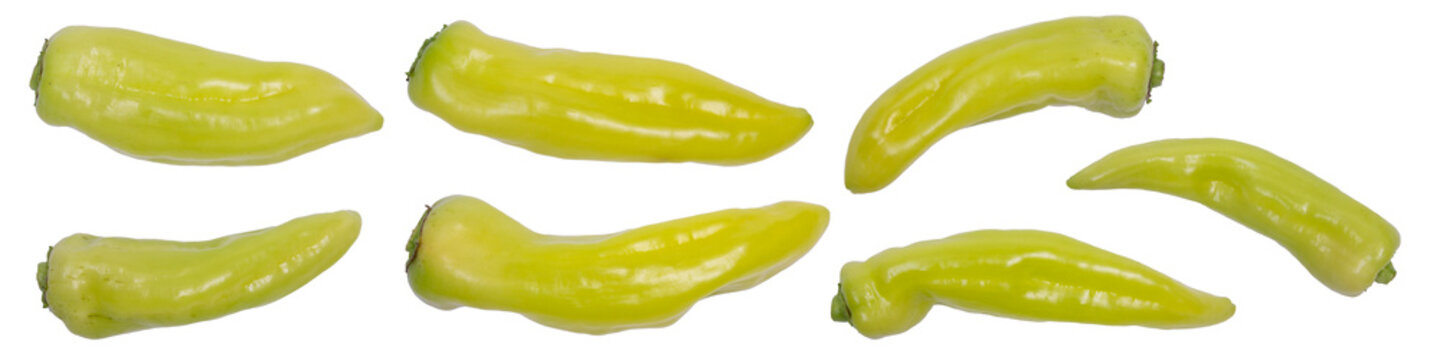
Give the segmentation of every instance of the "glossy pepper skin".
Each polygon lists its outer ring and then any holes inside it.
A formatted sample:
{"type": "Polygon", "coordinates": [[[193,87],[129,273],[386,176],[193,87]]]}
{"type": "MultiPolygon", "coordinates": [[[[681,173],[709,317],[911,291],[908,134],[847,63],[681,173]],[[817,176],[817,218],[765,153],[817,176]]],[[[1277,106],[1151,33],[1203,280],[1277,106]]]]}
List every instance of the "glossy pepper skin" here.
{"type": "Polygon", "coordinates": [[[888,186],[923,153],[945,136],[962,128],[1002,119],[1054,105],[1072,105],[1120,118],[1135,116],[1148,101],[1150,89],[1160,85],[1164,66],[1155,56],[1155,44],[1138,20],[1123,16],[1074,17],[1035,24],[992,35],[947,52],[899,81],[877,99],[864,114],[853,133],[847,156],[845,177],[846,187],[854,193],[869,193],[888,186]]]}
{"type": "Polygon", "coordinates": [[[276,227],[236,234],[202,242],[184,242],[107,237],[79,234],[67,237],[51,248],[47,262],[40,263],[38,277],[45,304],[74,334],[94,339],[157,327],[175,326],[213,319],[275,301],[295,291],[335,263],[349,248],[359,234],[361,217],[351,210],[297,218],[276,227]]]}
{"type": "Polygon", "coordinates": [[[31,79],[31,87],[36,93],[35,108],[46,124],[72,127],[121,153],[144,160],[183,165],[258,165],[280,162],[341,140],[380,129],[382,117],[345,83],[321,70],[300,64],[260,61],[124,29],[71,26],[61,30],[48,40],[31,79]]]}
{"type": "Polygon", "coordinates": [[[482,135],[541,154],[570,159],[647,162],[694,162],[723,165],[738,165],[762,160],[796,143],[812,126],[811,117],[805,110],[776,103],[689,66],[662,60],[555,49],[540,49],[486,35],[469,22],[460,21],[450,25],[425,42],[408,76],[411,101],[461,130],[482,135]]]}
{"type": "Polygon", "coordinates": [[[675,322],[698,301],[712,295],[752,288],[789,266],[811,249],[828,225],[829,211],[820,206],[799,202],[783,202],[760,208],[724,210],[665,222],[611,234],[584,236],[543,235],[532,231],[481,200],[461,195],[442,199],[426,212],[410,240],[407,268],[410,285],[417,296],[430,305],[447,310],[461,306],[517,312],[540,324],[565,330],[598,335],[630,329],[667,326],[675,322]]]}
{"type": "Polygon", "coordinates": [[[1234,305],[1227,299],[1190,288],[1140,263],[1059,234],[1033,230],[981,230],[886,250],[863,262],[850,262],[842,267],[839,292],[832,303],[832,318],[837,321],[847,321],[866,337],[879,338],[904,332],[920,322],[935,303],[973,312],[1033,321],[1063,321],[1111,325],[1135,325],[1166,329],[1204,327],[1224,321],[1233,315],[1234,305]]]}
{"type": "Polygon", "coordinates": [[[1073,189],[1141,189],[1165,193],[1198,202],[1274,240],[1294,255],[1314,277],[1334,291],[1349,296],[1359,296],[1374,282],[1387,283],[1397,274],[1390,260],[1399,246],[1400,235],[1393,226],[1377,214],[1328,183],[1297,165],[1263,149],[1233,140],[1204,138],[1163,140],[1128,147],[1109,154],[1077,173],[1066,182],[1073,189]]]}

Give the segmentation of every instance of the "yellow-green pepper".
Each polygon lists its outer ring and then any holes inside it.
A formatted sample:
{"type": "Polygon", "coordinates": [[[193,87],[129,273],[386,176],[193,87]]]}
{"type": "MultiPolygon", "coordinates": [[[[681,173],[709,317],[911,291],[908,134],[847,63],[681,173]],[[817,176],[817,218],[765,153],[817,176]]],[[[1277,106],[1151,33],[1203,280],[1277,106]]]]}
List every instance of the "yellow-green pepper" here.
{"type": "Polygon", "coordinates": [[[459,20],[425,41],[409,73],[409,96],[415,104],[461,130],[482,135],[541,154],[570,159],[657,162],[695,162],[724,165],[735,165],[760,161],[796,143],[812,126],[811,117],[805,110],[776,103],[687,65],[662,60],[555,49],[541,49],[489,36],[470,23],[459,20]]]}
{"type": "Polygon", "coordinates": [[[584,236],[539,235],[479,199],[451,195],[427,210],[406,246],[411,256],[406,266],[411,287],[420,300],[445,311],[461,306],[516,312],[546,326],[582,333],[603,334],[636,328],[663,327],[674,323],[699,300],[717,294],[748,289],[761,283],[793,263],[811,249],[828,225],[829,212],[821,206],[799,202],[783,202],[760,208],[724,210],[655,224],[612,234],[584,236]]]}
{"type": "Polygon", "coordinates": [[[1210,139],[1169,139],[1132,146],[1113,152],[1077,173],[1066,182],[1073,189],[1105,189],[1128,188],[1156,191],[1198,202],[1274,240],[1294,255],[1314,277],[1334,291],[1349,296],[1358,296],[1376,282],[1388,283],[1397,273],[1390,261],[1400,243],[1399,232],[1382,217],[1328,183],[1297,165],[1255,146],[1231,140],[1210,139]]]}
{"type": "Polygon", "coordinates": [[[175,326],[213,319],[273,302],[293,292],[327,269],[345,254],[358,235],[361,223],[360,216],[351,210],[297,218],[276,227],[236,234],[201,242],[184,242],[107,237],[79,234],[67,237],[51,248],[46,262],[40,263],[37,276],[45,305],[75,334],[89,338],[100,338],[157,327],[175,326]]]}
{"type": "Polygon", "coordinates": [[[981,230],[886,250],[863,262],[851,262],[843,265],[838,293],[832,301],[831,317],[836,321],[848,322],[862,334],[871,338],[879,338],[904,332],[920,322],[935,303],[973,312],[1033,321],[1062,321],[1114,325],[1135,325],[1166,329],[1203,327],[1225,321],[1234,313],[1234,305],[1227,299],[1193,289],[1142,264],[1060,234],[1033,230],[981,230]]]}
{"type": "Polygon", "coordinates": [[[941,139],[956,130],[1029,112],[1053,105],[1071,105],[1121,118],[1135,116],[1149,99],[1150,90],[1161,84],[1165,64],[1155,57],[1155,44],[1139,21],[1125,16],[1075,17],[1039,23],[992,35],[947,52],[902,79],[878,98],[864,114],[853,133],[847,156],[845,182],[848,189],[856,193],[874,192],[890,184],[924,152],[941,139]]]}
{"type": "Polygon", "coordinates": [[[341,140],[377,130],[382,126],[382,117],[346,84],[325,71],[299,64],[260,61],[124,29],[71,26],[59,31],[46,42],[29,84],[36,93],[35,108],[47,124],[72,127],[123,154],[150,161],[187,165],[259,165],[283,161],[341,140]]]}

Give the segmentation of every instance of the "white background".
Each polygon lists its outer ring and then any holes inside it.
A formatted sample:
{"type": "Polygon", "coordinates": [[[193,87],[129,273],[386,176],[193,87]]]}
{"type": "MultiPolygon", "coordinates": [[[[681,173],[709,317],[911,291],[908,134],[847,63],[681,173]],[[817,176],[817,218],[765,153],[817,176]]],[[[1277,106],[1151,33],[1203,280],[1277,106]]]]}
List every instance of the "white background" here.
{"type": "Polygon", "coordinates": [[[716,358],[1213,358],[1229,356],[1435,358],[1437,311],[1436,138],[1437,28],[1434,3],[1349,2],[1344,7],[1313,3],[1199,2],[1190,6],[1148,1],[966,2],[878,2],[868,5],[724,1],[686,3],[609,1],[575,2],[404,1],[324,5],[293,1],[145,2],[11,1],[0,13],[0,230],[0,358],[260,358],[340,355],[393,358],[469,357],[716,358]],[[834,215],[828,232],[807,256],[760,287],[703,300],[674,326],[593,337],[546,328],[511,313],[465,309],[447,312],[426,306],[410,292],[403,270],[405,241],[425,205],[451,193],[483,198],[538,231],[559,234],[603,233],[725,208],[801,200],[827,205],[834,215]],[[797,145],[765,161],[740,167],[573,161],[545,157],[458,130],[409,103],[404,76],[422,40],[450,21],[467,19],[492,35],[534,45],[653,57],[688,63],[779,102],[808,108],[817,124],[797,145]],[[253,58],[311,64],[343,78],[385,116],[384,129],[274,165],[232,168],[172,166],[127,158],[71,129],[47,126],[35,114],[27,81],[42,40],[66,25],[125,27],[253,58]],[[908,333],[873,342],[827,316],[840,265],[891,247],[984,228],[1031,228],[1060,232],[1142,262],[1199,289],[1230,297],[1239,307],[1233,319],[1213,327],[1178,331],[1013,320],[938,308],[908,333]],[[999,31],[1060,17],[1111,14],[1133,15],[1146,25],[1170,68],[1152,103],[1133,119],[1116,119],[1074,108],[1053,108],[957,132],[936,145],[888,189],[858,197],[842,187],[844,155],[854,124],[870,102],[899,78],[951,48],[999,31]],[[113,236],[200,240],[275,225],[297,216],[341,209],[358,210],[365,228],[348,255],[310,284],[275,303],[204,323],[132,333],[97,341],[73,336],[40,304],[33,274],[49,245],[74,232],[113,236]],[[1137,191],[1071,191],[1063,183],[1069,175],[1115,148],[1174,137],[1227,137],[1264,147],[1318,174],[1391,221],[1403,233],[1396,280],[1353,299],[1333,293],[1316,281],[1280,246],[1202,206],[1162,194],[1137,191]]]}

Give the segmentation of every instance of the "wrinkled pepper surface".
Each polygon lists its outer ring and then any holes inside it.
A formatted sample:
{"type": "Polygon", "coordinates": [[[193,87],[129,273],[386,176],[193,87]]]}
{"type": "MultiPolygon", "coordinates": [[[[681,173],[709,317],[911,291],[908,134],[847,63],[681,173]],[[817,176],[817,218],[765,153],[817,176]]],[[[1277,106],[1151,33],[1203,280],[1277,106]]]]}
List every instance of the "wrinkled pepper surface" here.
{"type": "Polygon", "coordinates": [[[689,66],[662,60],[556,49],[541,49],[489,36],[470,23],[459,20],[426,41],[408,75],[411,101],[461,130],[482,135],[541,154],[570,159],[653,162],[695,162],[724,165],[744,164],[767,158],[796,143],[812,126],[811,117],[805,110],[776,103],[689,66]]]}
{"type": "Polygon", "coordinates": [[[870,106],[854,130],[847,155],[845,181],[847,188],[856,193],[874,192],[888,186],[923,153],[945,136],[962,128],[1002,119],[1054,105],[1072,105],[1120,118],[1135,116],[1148,101],[1151,88],[1160,86],[1165,64],[1155,57],[1155,44],[1139,21],[1125,16],[1075,17],[1039,23],[992,35],[952,50],[927,63],[895,84],[870,106]]]}
{"type": "Polygon", "coordinates": [[[71,26],[60,30],[47,41],[31,78],[37,113],[47,124],[72,127],[121,153],[141,159],[165,163],[189,165],[257,165],[280,162],[347,138],[378,130],[382,125],[382,116],[346,84],[325,71],[301,64],[260,61],[124,29],[71,26]]]}
{"type": "Polygon", "coordinates": [[[1375,283],[1387,283],[1397,275],[1391,260],[1401,241],[1397,229],[1373,211],[1310,172],[1270,152],[1248,144],[1226,139],[1203,138],[1199,139],[1169,139],[1132,146],[1113,152],[1077,173],[1066,182],[1073,189],[1142,189],[1164,193],[1198,202],[1272,239],[1288,250],[1315,278],[1334,291],[1349,296],[1358,296],[1375,283]]]}
{"type": "Polygon", "coordinates": [[[920,322],[935,303],[973,312],[1034,321],[1062,321],[1114,325],[1136,325],[1157,328],[1189,328],[1213,325],[1231,317],[1235,306],[1227,299],[1193,289],[1144,265],[1060,234],[1031,230],[982,230],[886,250],[863,262],[851,262],[843,266],[838,293],[832,302],[832,320],[849,323],[862,334],[871,338],[879,338],[904,332],[920,322]]]}
{"type": "Polygon", "coordinates": [[[424,302],[446,311],[461,306],[517,312],[541,324],[570,331],[593,334],[605,334],[633,328],[664,327],[674,323],[698,301],[709,296],[752,288],[784,269],[811,249],[828,225],[829,212],[821,206],[798,202],[783,202],[760,208],[724,210],[665,222],[611,234],[583,236],[542,235],[531,230],[479,199],[454,195],[437,202],[422,218],[409,243],[410,260],[406,265],[411,288],[424,302]]]}
{"type": "Polygon", "coordinates": [[[151,328],[182,325],[213,319],[275,301],[298,289],[327,269],[345,254],[358,235],[361,224],[360,216],[351,210],[301,217],[275,227],[236,234],[202,242],[185,242],[108,237],[80,234],[69,236],[51,248],[47,261],[39,264],[38,277],[44,303],[75,334],[89,338],[100,338],[151,328]]]}

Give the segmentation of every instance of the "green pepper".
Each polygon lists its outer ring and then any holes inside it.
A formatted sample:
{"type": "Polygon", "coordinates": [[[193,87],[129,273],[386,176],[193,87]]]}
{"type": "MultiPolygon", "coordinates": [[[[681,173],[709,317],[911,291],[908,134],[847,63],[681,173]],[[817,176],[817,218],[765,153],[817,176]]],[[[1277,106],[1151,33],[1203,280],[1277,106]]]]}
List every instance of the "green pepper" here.
{"type": "Polygon", "coordinates": [[[828,225],[829,212],[822,206],[798,202],[783,202],[760,208],[724,210],[660,223],[611,234],[580,236],[543,235],[532,231],[481,200],[460,195],[442,199],[424,213],[407,247],[411,257],[405,266],[412,289],[421,300],[446,311],[461,306],[517,312],[540,324],[565,330],[598,335],[636,328],[663,327],[674,323],[698,301],[713,295],[752,288],[789,266],[812,248],[828,225]]]}
{"type": "Polygon", "coordinates": [[[150,328],[182,325],[213,319],[273,302],[293,292],[327,269],[345,254],[359,234],[361,217],[351,210],[297,218],[276,227],[236,234],[201,242],[184,242],[107,237],[79,234],[67,237],[51,248],[46,261],[39,264],[38,278],[44,303],[75,334],[89,338],[101,338],[150,328]]]}
{"type": "Polygon", "coordinates": [[[42,51],[31,80],[31,88],[36,91],[35,110],[47,124],[71,127],[125,155],[163,163],[190,165],[254,165],[276,163],[342,140],[380,129],[382,117],[345,83],[321,70],[300,64],[259,61],[124,29],[73,26],[62,29],[51,37],[42,51]]]}
{"type": "Polygon", "coordinates": [[[725,165],[745,164],[767,158],[796,143],[814,123],[806,110],[775,103],[690,66],[661,60],[556,49],[541,49],[489,36],[470,23],[459,20],[425,41],[408,75],[410,99],[420,108],[433,113],[460,130],[485,136],[541,154],[570,159],[658,162],[695,162],[725,165]]]}
{"type": "Polygon", "coordinates": [[[973,312],[1033,321],[1062,321],[1114,325],[1135,325],[1166,329],[1203,327],[1223,322],[1234,313],[1234,305],[1227,299],[1190,288],[1140,263],[1059,234],[1033,230],[981,230],[886,250],[863,262],[850,262],[842,267],[839,291],[832,302],[832,320],[849,323],[868,338],[879,338],[904,332],[920,322],[935,303],[973,312]]]}
{"type": "Polygon", "coordinates": [[[1025,113],[1053,105],[1072,105],[1120,118],[1135,116],[1148,101],[1150,90],[1161,84],[1165,64],[1155,57],[1155,43],[1138,20],[1122,16],[1074,17],[1035,24],[992,35],[952,50],[924,65],[892,86],[870,106],[854,130],[846,160],[845,181],[848,189],[856,193],[876,192],[890,184],[923,153],[942,138],[960,129],[1025,113]]]}
{"type": "Polygon", "coordinates": [[[1315,278],[1334,291],[1349,296],[1359,296],[1374,282],[1387,283],[1397,274],[1390,261],[1401,241],[1398,231],[1379,215],[1310,172],[1274,154],[1252,145],[1225,139],[1169,139],[1132,146],[1113,152],[1077,173],[1066,182],[1073,189],[1142,189],[1164,193],[1198,202],[1272,239],[1288,250],[1315,278]]]}

